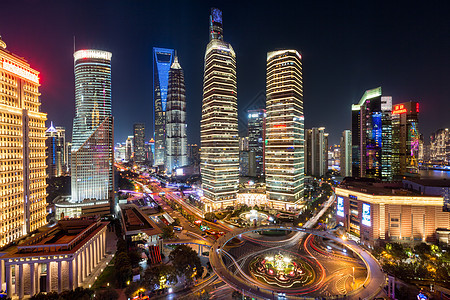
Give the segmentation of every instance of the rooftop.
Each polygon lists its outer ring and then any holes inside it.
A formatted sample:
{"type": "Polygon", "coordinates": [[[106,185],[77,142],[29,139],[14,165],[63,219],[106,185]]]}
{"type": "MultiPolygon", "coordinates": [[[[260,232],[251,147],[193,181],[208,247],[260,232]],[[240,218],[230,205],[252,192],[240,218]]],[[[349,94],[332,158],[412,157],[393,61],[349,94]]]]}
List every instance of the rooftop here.
{"type": "Polygon", "coordinates": [[[414,182],[421,185],[425,186],[434,187],[450,187],[450,180],[446,179],[447,178],[439,179],[428,179],[410,178],[412,179],[407,179],[403,180],[404,182],[407,181],[414,182]]]}
{"type": "Polygon", "coordinates": [[[162,230],[147,216],[134,204],[128,204],[124,205],[121,205],[122,217],[122,223],[124,227],[126,235],[132,235],[136,234],[140,231],[145,233],[150,236],[153,235],[161,234],[162,230]]]}

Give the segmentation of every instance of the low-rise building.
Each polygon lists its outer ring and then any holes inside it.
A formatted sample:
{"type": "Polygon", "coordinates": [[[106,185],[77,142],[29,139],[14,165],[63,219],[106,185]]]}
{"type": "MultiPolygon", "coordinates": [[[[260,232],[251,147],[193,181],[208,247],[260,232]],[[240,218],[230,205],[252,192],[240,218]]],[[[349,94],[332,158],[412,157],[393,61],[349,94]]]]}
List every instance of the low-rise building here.
{"type": "Polygon", "coordinates": [[[71,290],[81,285],[106,255],[106,233],[108,222],[101,222],[99,218],[61,219],[56,226],[40,228],[40,233],[28,237],[23,241],[0,252],[0,277],[1,289],[7,292],[8,297],[16,296],[21,300],[26,295],[33,295],[40,292],[71,290]]]}
{"type": "Polygon", "coordinates": [[[337,196],[336,217],[337,223],[343,226],[348,233],[360,239],[361,244],[373,246],[377,240],[384,240],[400,242],[434,242],[438,239],[436,230],[450,229],[450,213],[443,211],[444,196],[419,194],[415,191],[403,188],[402,183],[384,183],[362,179],[346,178],[335,191],[337,196]]]}

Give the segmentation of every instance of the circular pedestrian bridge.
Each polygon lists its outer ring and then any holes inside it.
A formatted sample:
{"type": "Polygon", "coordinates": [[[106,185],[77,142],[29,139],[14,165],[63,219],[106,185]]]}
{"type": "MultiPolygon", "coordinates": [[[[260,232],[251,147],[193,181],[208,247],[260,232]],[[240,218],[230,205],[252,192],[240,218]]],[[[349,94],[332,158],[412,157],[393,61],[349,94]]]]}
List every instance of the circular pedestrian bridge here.
{"type": "Polygon", "coordinates": [[[376,259],[353,241],[344,240],[330,232],[294,226],[268,225],[235,229],[219,238],[211,247],[209,255],[211,265],[218,277],[236,290],[246,295],[262,299],[273,299],[278,295],[284,295],[290,299],[313,299],[319,296],[334,298],[345,295],[347,299],[364,299],[376,296],[385,285],[386,279],[376,259]],[[310,246],[315,248],[312,242],[315,236],[324,238],[331,241],[346,253],[353,253],[353,259],[337,256],[325,257],[330,254],[326,252],[322,254],[308,250],[310,246]],[[297,232],[289,237],[284,236],[282,240],[269,239],[269,240],[250,238],[252,233],[277,230],[297,232]],[[226,249],[228,242],[235,238],[249,240],[249,246],[243,245],[245,257],[234,257],[231,253],[233,249],[226,249]],[[260,249],[253,251],[250,246],[255,242],[259,244],[260,249]],[[355,265],[358,270],[355,276],[355,265]],[[244,259],[248,263],[241,263],[244,259]],[[299,247],[304,249],[303,254],[299,247]],[[289,248],[294,251],[285,250],[289,248]]]}

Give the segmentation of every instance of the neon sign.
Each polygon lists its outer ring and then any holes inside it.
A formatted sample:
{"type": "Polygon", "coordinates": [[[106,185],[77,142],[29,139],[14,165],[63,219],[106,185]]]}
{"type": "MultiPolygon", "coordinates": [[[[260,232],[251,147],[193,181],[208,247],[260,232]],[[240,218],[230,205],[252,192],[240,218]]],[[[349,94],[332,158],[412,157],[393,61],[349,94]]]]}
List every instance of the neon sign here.
{"type": "Polygon", "coordinates": [[[39,84],[39,79],[38,74],[37,74],[26,69],[18,66],[14,64],[7,61],[3,61],[2,68],[3,69],[23,78],[39,84]]]}
{"type": "Polygon", "coordinates": [[[399,104],[401,105],[395,105],[394,110],[393,109],[392,114],[400,114],[407,113],[407,109],[405,108],[404,104],[399,104]]]}
{"type": "Polygon", "coordinates": [[[276,128],[286,128],[286,125],[284,124],[277,124],[273,126],[276,128]]]}

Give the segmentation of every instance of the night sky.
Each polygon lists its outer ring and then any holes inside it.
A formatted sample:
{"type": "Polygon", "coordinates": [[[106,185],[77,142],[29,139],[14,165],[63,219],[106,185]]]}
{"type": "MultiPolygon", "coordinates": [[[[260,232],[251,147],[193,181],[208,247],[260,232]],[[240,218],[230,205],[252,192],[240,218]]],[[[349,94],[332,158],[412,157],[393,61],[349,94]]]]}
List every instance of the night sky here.
{"type": "Polygon", "coordinates": [[[237,54],[238,102],[241,124],[246,121],[246,109],[264,106],[266,52],[282,48],[294,48],[302,53],[303,63],[305,127],[325,126],[330,134],[330,143],[338,143],[341,132],[345,129],[351,129],[351,104],[358,102],[364,91],[382,85],[384,94],[393,96],[393,104],[412,100],[421,102],[420,128],[427,140],[431,132],[450,125],[450,6],[447,1],[400,2],[396,1],[293,1],[140,1],[16,1],[2,0],[0,8],[0,32],[10,51],[26,58],[32,67],[40,71],[42,109],[56,125],[65,126],[70,135],[74,113],[73,39],[76,35],[76,49],[91,48],[112,51],[112,76],[113,112],[115,119],[115,142],[123,142],[132,132],[133,123],[142,122],[146,123],[146,140],[152,138],[152,47],[176,48],[185,74],[187,98],[188,141],[199,143],[204,55],[207,43],[210,7],[217,7],[223,10],[225,41],[230,42],[237,54]]]}

